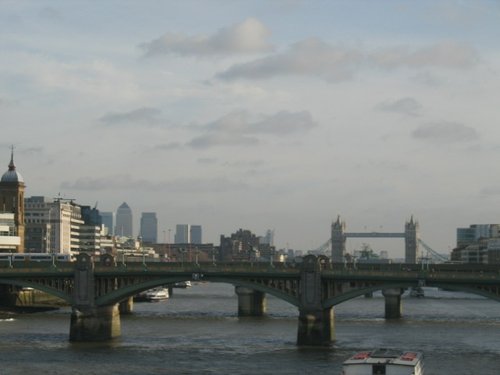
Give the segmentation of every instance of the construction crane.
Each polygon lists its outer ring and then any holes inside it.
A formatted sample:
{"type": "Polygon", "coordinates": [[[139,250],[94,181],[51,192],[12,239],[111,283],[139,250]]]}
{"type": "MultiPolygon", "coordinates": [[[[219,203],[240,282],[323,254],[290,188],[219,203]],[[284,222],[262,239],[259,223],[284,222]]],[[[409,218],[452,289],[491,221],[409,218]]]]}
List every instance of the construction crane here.
{"type": "Polygon", "coordinates": [[[426,244],[423,240],[419,239],[418,242],[426,249],[427,253],[427,255],[428,259],[430,254],[430,259],[441,262],[445,262],[449,261],[449,258],[444,255],[441,254],[432,249],[429,245],[426,244]]]}

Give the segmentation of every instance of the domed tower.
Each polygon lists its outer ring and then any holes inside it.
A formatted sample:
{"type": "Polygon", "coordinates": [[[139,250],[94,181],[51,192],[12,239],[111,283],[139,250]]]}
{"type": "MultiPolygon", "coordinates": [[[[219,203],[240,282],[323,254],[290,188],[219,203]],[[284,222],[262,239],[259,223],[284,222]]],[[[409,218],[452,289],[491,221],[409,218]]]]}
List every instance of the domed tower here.
{"type": "Polygon", "coordinates": [[[19,172],[17,172],[14,162],[14,149],[12,146],[11,153],[11,159],[7,171],[2,176],[0,182],[0,212],[7,212],[14,213],[14,218],[17,234],[20,238],[20,244],[17,250],[19,252],[24,252],[24,237],[25,233],[24,214],[24,196],[25,186],[23,178],[19,172]]]}

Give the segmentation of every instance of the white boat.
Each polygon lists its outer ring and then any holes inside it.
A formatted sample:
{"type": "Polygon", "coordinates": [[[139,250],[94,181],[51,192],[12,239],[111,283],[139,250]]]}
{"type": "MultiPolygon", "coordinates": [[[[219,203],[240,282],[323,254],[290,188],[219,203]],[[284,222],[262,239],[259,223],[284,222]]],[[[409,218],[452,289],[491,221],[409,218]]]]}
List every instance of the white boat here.
{"type": "Polygon", "coordinates": [[[160,287],[148,290],[145,294],[145,299],[148,301],[158,301],[165,300],[169,298],[169,293],[168,289],[160,287]]]}
{"type": "Polygon", "coordinates": [[[177,288],[188,288],[192,286],[191,282],[189,281],[184,281],[180,282],[176,282],[173,286],[177,288]]]}
{"type": "Polygon", "coordinates": [[[377,350],[360,352],[354,355],[343,363],[342,375],[424,375],[423,353],[414,351],[401,351],[382,349],[377,350]]]}

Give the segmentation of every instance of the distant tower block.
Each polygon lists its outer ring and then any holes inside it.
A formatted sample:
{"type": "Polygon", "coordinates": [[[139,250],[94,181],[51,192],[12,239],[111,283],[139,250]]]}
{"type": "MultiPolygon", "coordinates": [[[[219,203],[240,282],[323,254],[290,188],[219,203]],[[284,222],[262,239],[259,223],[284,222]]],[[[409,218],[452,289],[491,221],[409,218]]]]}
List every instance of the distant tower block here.
{"type": "Polygon", "coordinates": [[[339,263],[343,262],[346,250],[345,222],[341,221],[340,216],[338,216],[336,221],[332,223],[331,230],[331,238],[332,254],[331,258],[333,263],[339,263]]]}
{"type": "Polygon", "coordinates": [[[413,216],[411,216],[411,219],[405,223],[405,263],[409,263],[416,264],[419,256],[419,226],[418,221],[414,220],[413,216]]]}

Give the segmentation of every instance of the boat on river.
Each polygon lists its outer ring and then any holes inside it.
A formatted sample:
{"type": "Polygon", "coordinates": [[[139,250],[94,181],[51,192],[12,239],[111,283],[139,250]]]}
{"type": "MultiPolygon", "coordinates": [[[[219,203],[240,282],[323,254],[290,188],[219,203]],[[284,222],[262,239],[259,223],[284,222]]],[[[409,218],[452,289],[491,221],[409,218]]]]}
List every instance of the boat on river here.
{"type": "Polygon", "coordinates": [[[169,292],[167,288],[159,287],[157,288],[151,289],[147,291],[146,292],[144,296],[145,300],[148,301],[153,302],[158,301],[165,300],[169,298],[169,292]]]}
{"type": "Polygon", "coordinates": [[[424,375],[423,353],[414,351],[401,351],[385,349],[378,349],[371,351],[365,351],[357,353],[343,363],[342,375],[424,375]]]}

